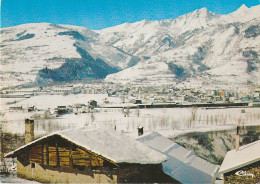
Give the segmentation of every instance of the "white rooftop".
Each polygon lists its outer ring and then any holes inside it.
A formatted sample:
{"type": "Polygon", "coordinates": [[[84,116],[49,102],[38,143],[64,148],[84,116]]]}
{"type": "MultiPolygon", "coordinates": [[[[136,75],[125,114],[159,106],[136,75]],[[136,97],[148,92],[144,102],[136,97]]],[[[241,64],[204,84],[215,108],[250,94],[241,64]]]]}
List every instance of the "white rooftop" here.
{"type": "Polygon", "coordinates": [[[228,152],[227,153],[226,155],[219,171],[219,175],[220,174],[226,173],[244,166],[248,165],[257,161],[260,161],[260,140],[254,142],[240,147],[238,152],[235,149],[228,152]]]}
{"type": "Polygon", "coordinates": [[[99,128],[81,127],[83,128],[71,129],[65,130],[52,133],[39,139],[29,143],[21,147],[16,150],[5,155],[5,157],[10,157],[18,151],[41,140],[55,135],[59,135],[64,138],[72,142],[93,152],[101,155],[117,163],[129,163],[152,164],[156,164],[161,163],[166,160],[167,160],[167,156],[159,152],[154,150],[143,144],[139,142],[134,139],[115,131],[114,129],[105,129],[99,128]]]}
{"type": "Polygon", "coordinates": [[[163,163],[163,171],[167,174],[174,178],[183,183],[192,184],[197,184],[210,183],[215,180],[215,177],[219,167],[207,161],[200,158],[190,151],[176,143],[156,132],[137,138],[137,140],[156,150],[160,151],[168,156],[168,160],[163,163]]]}

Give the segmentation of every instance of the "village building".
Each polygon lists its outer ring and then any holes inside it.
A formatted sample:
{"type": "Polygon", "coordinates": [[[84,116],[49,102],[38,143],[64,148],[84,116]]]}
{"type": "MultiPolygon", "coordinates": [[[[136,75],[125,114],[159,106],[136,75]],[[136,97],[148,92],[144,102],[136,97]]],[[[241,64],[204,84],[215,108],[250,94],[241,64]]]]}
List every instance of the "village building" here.
{"type": "Polygon", "coordinates": [[[23,107],[21,106],[13,106],[9,107],[9,110],[18,111],[22,111],[23,109],[23,107]]]}
{"type": "Polygon", "coordinates": [[[8,93],[6,94],[0,94],[0,98],[29,98],[35,95],[33,94],[35,93],[8,93]]]}
{"type": "Polygon", "coordinates": [[[184,184],[209,184],[215,182],[219,166],[213,164],[197,156],[192,152],[167,138],[156,132],[154,132],[147,135],[143,135],[136,139],[141,142],[155,150],[159,151],[167,155],[168,159],[166,162],[163,162],[163,171],[170,176],[175,179],[184,184]]]}
{"type": "Polygon", "coordinates": [[[86,104],[82,104],[78,103],[79,104],[74,104],[73,107],[73,111],[75,114],[80,113],[86,113],[87,112],[87,108],[86,104]]]}
{"type": "Polygon", "coordinates": [[[224,183],[259,183],[260,181],[260,140],[259,140],[243,146],[242,146],[228,152],[227,153],[222,164],[220,168],[219,173],[224,175],[224,183]]]}
{"type": "Polygon", "coordinates": [[[61,86],[57,87],[56,87],[52,89],[52,94],[63,95],[67,95],[72,93],[73,89],[72,87],[62,87],[64,86],[60,87],[61,86]]]}
{"type": "Polygon", "coordinates": [[[91,108],[93,108],[97,107],[97,101],[93,100],[91,100],[88,102],[88,106],[91,108]]]}
{"type": "MultiPolygon", "coordinates": [[[[150,183],[159,182],[176,183],[176,181],[164,173],[162,169],[162,162],[167,161],[167,156],[139,142],[112,129],[108,129],[84,127],[84,128],[71,129],[55,132],[28,143],[25,145],[5,155],[5,157],[17,157],[17,171],[19,177],[46,183],[126,183],[132,183],[143,182],[150,183]]],[[[27,121],[28,126],[32,124],[30,120],[27,121]]],[[[27,140],[32,140],[30,136],[27,140]]]]}
{"type": "Polygon", "coordinates": [[[69,109],[65,106],[57,106],[57,108],[55,108],[55,112],[59,115],[61,115],[67,113],[69,109]]]}

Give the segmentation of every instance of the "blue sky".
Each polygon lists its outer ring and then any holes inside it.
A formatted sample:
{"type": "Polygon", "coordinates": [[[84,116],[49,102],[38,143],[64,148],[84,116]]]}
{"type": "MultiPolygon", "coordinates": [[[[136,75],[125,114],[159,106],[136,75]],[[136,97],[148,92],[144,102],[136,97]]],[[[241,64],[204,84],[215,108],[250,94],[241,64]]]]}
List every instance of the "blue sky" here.
{"type": "Polygon", "coordinates": [[[100,29],[117,25],[127,22],[136,22],[144,19],[151,20],[160,20],[164,19],[175,18],[179,16],[204,7],[213,12],[220,14],[227,14],[234,11],[244,4],[248,7],[259,5],[260,0],[1,0],[1,27],[8,27],[28,23],[38,23],[45,22],[57,24],[66,24],[82,26],[92,29],[100,29]]]}

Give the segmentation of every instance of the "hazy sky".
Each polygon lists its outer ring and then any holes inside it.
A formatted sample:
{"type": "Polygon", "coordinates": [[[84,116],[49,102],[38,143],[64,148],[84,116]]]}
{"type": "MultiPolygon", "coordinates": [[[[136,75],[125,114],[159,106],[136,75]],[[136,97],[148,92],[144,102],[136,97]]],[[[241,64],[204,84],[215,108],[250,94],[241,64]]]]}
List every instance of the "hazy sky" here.
{"type": "Polygon", "coordinates": [[[1,0],[1,27],[8,27],[28,23],[36,23],[45,22],[57,24],[66,24],[82,26],[92,29],[100,29],[117,25],[127,22],[133,22],[140,21],[144,19],[153,20],[160,20],[164,19],[175,18],[179,16],[204,7],[213,12],[220,14],[227,14],[234,11],[244,4],[248,7],[259,5],[260,0],[135,0],[59,0],[1,0]]]}

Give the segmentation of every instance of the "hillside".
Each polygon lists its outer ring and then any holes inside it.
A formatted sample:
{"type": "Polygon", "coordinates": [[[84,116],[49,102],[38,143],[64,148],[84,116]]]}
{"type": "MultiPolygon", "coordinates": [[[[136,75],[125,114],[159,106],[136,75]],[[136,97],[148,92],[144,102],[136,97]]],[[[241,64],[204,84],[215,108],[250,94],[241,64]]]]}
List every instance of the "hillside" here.
{"type": "Polygon", "coordinates": [[[28,24],[7,28],[1,29],[1,43],[0,47],[1,55],[1,87],[12,86],[29,83],[60,81],[68,81],[79,80],[89,78],[104,78],[108,74],[127,68],[129,63],[136,58],[122,52],[117,49],[99,41],[97,33],[86,28],[66,25],[57,25],[45,23],[40,23],[38,24],[28,24]],[[57,77],[57,72],[61,72],[66,76],[70,76],[70,79],[59,77],[57,77]],[[43,75],[46,68],[51,71],[54,71],[49,75],[43,75]],[[70,68],[65,69],[68,64],[70,68]],[[89,70],[82,73],[82,70],[89,70]],[[73,75],[72,70],[75,71],[73,75]]]}
{"type": "Polygon", "coordinates": [[[225,87],[230,84],[237,86],[251,84],[259,84],[259,69],[260,39],[259,35],[260,11],[260,6],[248,8],[243,5],[237,11],[227,15],[218,15],[209,11],[204,8],[182,16],[174,20],[172,19],[161,21],[143,21],[131,24],[126,24],[100,31],[100,34],[104,35],[104,41],[109,44],[136,55],[142,59],[137,65],[133,67],[107,77],[106,81],[114,81],[151,84],[176,83],[180,86],[190,87],[192,85],[199,87],[212,85],[225,87]]]}
{"type": "Polygon", "coordinates": [[[69,82],[73,81],[95,79],[104,79],[108,82],[135,83],[146,85],[169,84],[175,84],[180,87],[219,87],[223,88],[240,86],[253,85],[259,85],[260,71],[260,5],[248,9],[244,4],[236,11],[227,15],[219,15],[203,8],[177,18],[159,21],[151,21],[145,20],[134,23],[128,23],[96,31],[81,27],[65,25],[57,25],[44,23],[38,24],[27,24],[14,27],[1,29],[1,43],[0,47],[1,55],[1,87],[30,83],[38,84],[59,81],[69,82]]]}

